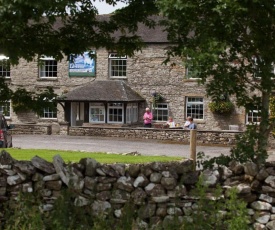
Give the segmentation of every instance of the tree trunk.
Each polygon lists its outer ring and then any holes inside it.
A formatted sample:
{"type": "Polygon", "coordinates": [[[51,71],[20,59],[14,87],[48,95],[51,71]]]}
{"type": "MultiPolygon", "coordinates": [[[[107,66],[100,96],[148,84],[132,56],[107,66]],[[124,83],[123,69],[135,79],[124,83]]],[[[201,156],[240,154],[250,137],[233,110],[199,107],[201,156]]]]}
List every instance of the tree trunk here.
{"type": "MultiPolygon", "coordinates": [[[[257,153],[262,155],[262,154],[266,155],[268,146],[268,142],[269,136],[271,129],[273,126],[269,121],[269,108],[271,92],[263,92],[262,95],[262,101],[261,116],[261,120],[258,133],[258,140],[257,153]]],[[[256,156],[256,159],[260,159],[261,158],[265,156],[256,156]]]]}

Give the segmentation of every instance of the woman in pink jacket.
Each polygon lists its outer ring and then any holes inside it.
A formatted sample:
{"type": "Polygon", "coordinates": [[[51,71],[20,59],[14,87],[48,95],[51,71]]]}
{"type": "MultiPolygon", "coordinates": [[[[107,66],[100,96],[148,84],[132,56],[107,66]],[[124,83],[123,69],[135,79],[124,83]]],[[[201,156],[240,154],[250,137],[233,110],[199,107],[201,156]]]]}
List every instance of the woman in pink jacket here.
{"type": "Polygon", "coordinates": [[[150,113],[150,109],[148,107],[144,110],[146,110],[143,116],[144,123],[144,127],[149,128],[153,127],[152,126],[153,115],[151,111],[150,113]]]}

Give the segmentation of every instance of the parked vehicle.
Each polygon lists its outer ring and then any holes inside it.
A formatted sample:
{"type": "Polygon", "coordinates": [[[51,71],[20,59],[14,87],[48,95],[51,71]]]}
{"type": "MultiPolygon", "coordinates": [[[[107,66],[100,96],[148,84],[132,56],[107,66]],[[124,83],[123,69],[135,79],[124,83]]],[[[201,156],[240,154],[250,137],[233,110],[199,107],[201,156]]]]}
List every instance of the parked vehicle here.
{"type": "Polygon", "coordinates": [[[13,128],[9,125],[8,125],[4,115],[1,112],[0,114],[0,148],[7,148],[12,147],[12,137],[11,130],[9,129],[13,128]]]}

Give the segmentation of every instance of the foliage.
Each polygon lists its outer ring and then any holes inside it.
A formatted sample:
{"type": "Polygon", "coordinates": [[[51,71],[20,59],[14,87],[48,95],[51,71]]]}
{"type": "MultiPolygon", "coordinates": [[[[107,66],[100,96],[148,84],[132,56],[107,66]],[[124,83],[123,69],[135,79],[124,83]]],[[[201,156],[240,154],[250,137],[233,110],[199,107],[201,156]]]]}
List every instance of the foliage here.
{"type": "MultiPolygon", "coordinates": [[[[139,223],[134,223],[137,218],[136,206],[130,202],[125,204],[122,210],[121,218],[118,219],[113,216],[111,208],[101,214],[97,211],[96,216],[91,205],[78,206],[76,200],[79,194],[75,191],[68,189],[62,191],[55,201],[51,211],[42,212],[43,206],[43,197],[30,193],[20,193],[17,200],[10,200],[6,202],[2,218],[1,229],[10,230],[16,229],[20,230],[45,229],[71,230],[92,229],[98,230],[115,228],[119,230],[130,229],[144,229],[134,225],[139,223]]],[[[176,215],[174,221],[165,228],[169,230],[176,229],[192,230],[197,229],[205,230],[224,229],[233,230],[240,229],[244,230],[248,229],[248,214],[245,203],[238,198],[236,189],[230,189],[227,196],[223,196],[223,192],[221,187],[211,189],[203,184],[203,179],[201,176],[196,186],[191,195],[196,198],[196,209],[187,216],[181,222],[176,215]]],[[[156,226],[152,229],[164,229],[159,226],[156,226]]]]}
{"type": "MultiPolygon", "coordinates": [[[[275,98],[273,95],[270,99],[270,119],[275,120],[275,98]]],[[[274,127],[272,131],[273,137],[275,133],[274,127]]]]}
{"type": "Polygon", "coordinates": [[[51,87],[47,87],[47,89],[41,92],[30,92],[23,88],[18,88],[16,91],[12,92],[11,99],[13,108],[16,113],[20,112],[29,111],[33,111],[39,114],[39,115],[43,113],[44,108],[50,108],[51,110],[55,110],[56,108],[56,104],[55,100],[57,96],[51,87]]]}
{"type": "Polygon", "coordinates": [[[232,160],[235,160],[240,162],[241,163],[248,162],[246,161],[251,161],[257,164],[261,164],[265,162],[265,161],[268,157],[267,151],[266,149],[259,146],[259,142],[261,141],[261,138],[265,138],[263,136],[259,134],[257,125],[251,125],[249,126],[248,126],[246,131],[241,135],[240,136],[236,136],[236,142],[237,140],[236,146],[231,151],[231,156],[232,160]]]}
{"type": "MultiPolygon", "coordinates": [[[[114,50],[131,56],[135,50],[140,50],[143,46],[140,38],[132,33],[126,32],[134,32],[137,28],[137,23],[141,22],[149,26],[153,26],[154,22],[146,16],[156,14],[155,0],[133,0],[129,1],[129,5],[123,9],[117,10],[115,14],[110,15],[110,20],[101,20],[107,16],[98,17],[98,12],[94,4],[95,1],[85,0],[34,1],[32,0],[17,1],[1,0],[1,7],[0,16],[1,26],[0,31],[1,35],[0,42],[0,53],[9,57],[12,64],[17,64],[20,57],[29,61],[40,55],[53,56],[57,61],[72,54],[80,54],[88,50],[92,47],[97,48],[104,47],[110,50],[114,50]],[[113,34],[119,30],[122,34],[116,39],[113,34]]],[[[119,2],[127,2],[124,0],[102,0],[110,5],[115,5],[119,2]]]]}
{"type": "Polygon", "coordinates": [[[31,193],[20,193],[17,199],[15,200],[11,200],[3,205],[5,206],[4,219],[5,219],[4,223],[2,223],[1,229],[10,230],[18,229],[19,230],[27,230],[25,229],[31,230],[44,229],[40,227],[44,226],[43,225],[43,221],[42,214],[39,207],[40,206],[40,202],[39,198],[35,196],[31,193]]]}
{"type": "Polygon", "coordinates": [[[192,194],[193,196],[197,197],[197,207],[196,211],[192,212],[188,219],[184,219],[183,225],[182,229],[187,230],[203,230],[226,229],[230,230],[243,229],[249,229],[248,222],[248,213],[246,208],[246,204],[237,197],[237,193],[236,189],[231,189],[227,198],[223,196],[222,188],[218,186],[215,190],[209,188],[203,184],[203,179],[204,178],[200,177],[195,189],[192,194]]]}
{"type": "Polygon", "coordinates": [[[55,99],[57,98],[57,94],[55,94],[53,89],[52,87],[48,87],[45,89],[40,91],[34,92],[27,91],[25,88],[18,88],[14,91],[11,90],[3,77],[0,77],[0,102],[5,102],[11,100],[13,109],[16,113],[20,112],[29,111],[33,111],[39,114],[43,113],[44,108],[49,108],[52,110],[56,109],[56,103],[55,99]]]}
{"type": "Polygon", "coordinates": [[[23,88],[18,88],[11,96],[12,100],[12,104],[13,108],[16,113],[23,111],[31,111],[34,103],[33,99],[33,95],[32,93],[27,91],[27,90],[23,88]]]}
{"type": "Polygon", "coordinates": [[[274,34],[275,6],[273,0],[261,1],[230,1],[226,0],[212,1],[190,0],[183,1],[173,0],[158,0],[157,4],[161,12],[165,18],[162,23],[168,33],[168,38],[173,45],[167,50],[168,57],[166,62],[170,61],[171,57],[178,56],[182,58],[187,65],[191,64],[194,69],[199,69],[197,78],[201,79],[201,83],[205,84],[208,96],[213,97],[227,92],[229,96],[234,95],[238,106],[243,106],[248,110],[257,107],[261,110],[261,121],[257,133],[257,137],[261,137],[257,142],[256,148],[262,149],[267,148],[267,142],[269,134],[274,126],[274,119],[269,119],[269,100],[275,87],[274,82],[274,74],[271,70],[275,59],[275,38],[274,34]]]}
{"type": "Polygon", "coordinates": [[[157,103],[162,102],[164,100],[163,96],[159,93],[156,92],[152,94],[152,104],[155,109],[157,103]]]}
{"type": "Polygon", "coordinates": [[[218,157],[213,157],[207,156],[203,153],[205,152],[198,152],[197,155],[197,161],[196,163],[199,168],[203,167],[203,169],[208,169],[208,168],[212,169],[216,166],[218,166],[218,167],[222,165],[224,166],[228,166],[231,160],[232,160],[230,156],[225,156],[227,155],[222,154],[218,157]]]}
{"type": "Polygon", "coordinates": [[[86,206],[84,207],[75,205],[74,201],[78,195],[72,191],[68,189],[63,191],[56,201],[55,201],[53,209],[45,219],[44,224],[46,227],[46,229],[70,230],[92,229],[93,225],[93,218],[91,214],[91,206],[86,206]]]}
{"type": "Polygon", "coordinates": [[[0,77],[0,102],[5,102],[10,100],[12,92],[10,88],[9,89],[9,85],[5,82],[4,77],[0,77]]]}
{"type": "Polygon", "coordinates": [[[197,159],[197,164],[200,168],[201,165],[204,169],[208,168],[212,168],[215,166],[219,166],[221,165],[228,166],[231,161],[236,161],[242,163],[249,162],[253,162],[257,164],[261,164],[265,162],[268,156],[266,149],[262,148],[257,148],[259,140],[262,138],[257,131],[258,127],[255,125],[250,125],[245,132],[241,135],[236,135],[236,146],[230,150],[230,155],[226,156],[222,154],[217,157],[206,157],[203,152],[198,153],[197,159]]]}
{"type": "Polygon", "coordinates": [[[219,114],[228,114],[232,112],[234,108],[234,104],[232,102],[228,101],[213,101],[208,104],[209,107],[211,112],[219,114]]]}

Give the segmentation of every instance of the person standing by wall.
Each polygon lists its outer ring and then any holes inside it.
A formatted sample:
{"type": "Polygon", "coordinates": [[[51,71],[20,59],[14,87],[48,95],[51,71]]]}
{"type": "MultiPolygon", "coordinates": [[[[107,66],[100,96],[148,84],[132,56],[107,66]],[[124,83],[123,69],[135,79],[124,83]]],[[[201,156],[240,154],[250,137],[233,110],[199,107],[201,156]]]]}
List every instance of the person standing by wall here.
{"type": "Polygon", "coordinates": [[[184,125],[183,124],[183,128],[188,128],[190,124],[190,118],[192,117],[188,116],[184,125]]]}
{"type": "Polygon", "coordinates": [[[189,119],[190,123],[188,127],[188,129],[197,129],[197,125],[193,122],[193,118],[191,116],[189,119]]]}
{"type": "Polygon", "coordinates": [[[145,112],[143,116],[144,123],[144,127],[151,128],[152,126],[153,115],[149,108],[147,107],[145,110],[145,112]]]}

